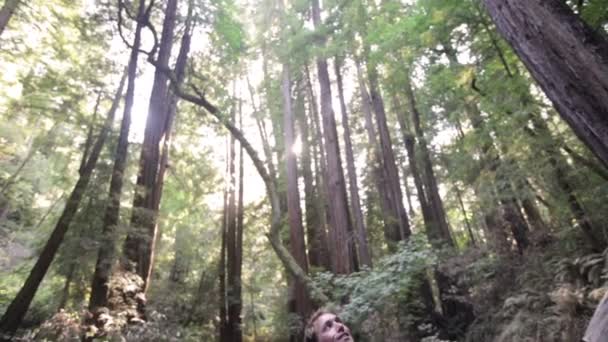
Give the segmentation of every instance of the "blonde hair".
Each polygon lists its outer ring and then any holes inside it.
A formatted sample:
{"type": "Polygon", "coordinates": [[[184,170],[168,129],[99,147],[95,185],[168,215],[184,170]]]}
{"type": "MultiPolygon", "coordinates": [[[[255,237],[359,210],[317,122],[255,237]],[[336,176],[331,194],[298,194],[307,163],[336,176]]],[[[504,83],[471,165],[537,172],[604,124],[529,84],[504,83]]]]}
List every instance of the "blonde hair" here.
{"type": "Polygon", "coordinates": [[[305,342],[315,342],[317,341],[317,337],[314,330],[314,324],[317,319],[322,315],[328,313],[332,313],[327,310],[328,309],[322,308],[320,308],[315,311],[309,318],[305,327],[305,342]]]}
{"type": "Polygon", "coordinates": [[[314,325],[317,319],[324,314],[334,314],[334,312],[338,312],[339,307],[331,306],[325,306],[327,307],[322,307],[316,310],[309,318],[305,327],[305,337],[304,342],[317,342],[317,338],[316,334],[314,330],[314,325]]]}

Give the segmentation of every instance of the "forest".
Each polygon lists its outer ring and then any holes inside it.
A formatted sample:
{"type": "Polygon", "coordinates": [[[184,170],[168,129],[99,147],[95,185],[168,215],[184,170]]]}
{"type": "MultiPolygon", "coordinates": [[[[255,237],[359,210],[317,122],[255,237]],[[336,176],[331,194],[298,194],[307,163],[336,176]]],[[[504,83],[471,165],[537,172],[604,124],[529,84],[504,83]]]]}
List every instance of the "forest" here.
{"type": "Polygon", "coordinates": [[[0,341],[311,341],[306,320],[320,307],[337,314],[352,333],[335,340],[421,342],[608,342],[608,0],[4,0],[0,2],[0,252],[0,341]]]}

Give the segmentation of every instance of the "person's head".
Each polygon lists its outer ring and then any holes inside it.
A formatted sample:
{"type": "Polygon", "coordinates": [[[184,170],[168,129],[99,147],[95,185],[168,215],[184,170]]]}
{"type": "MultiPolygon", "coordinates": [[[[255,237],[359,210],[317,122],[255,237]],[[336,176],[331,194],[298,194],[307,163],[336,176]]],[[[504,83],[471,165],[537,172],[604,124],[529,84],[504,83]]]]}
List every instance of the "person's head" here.
{"type": "Polygon", "coordinates": [[[324,309],[319,309],[310,318],[306,326],[305,337],[306,342],[331,342],[335,341],[346,342],[354,342],[349,328],[342,322],[338,316],[324,309]]]}

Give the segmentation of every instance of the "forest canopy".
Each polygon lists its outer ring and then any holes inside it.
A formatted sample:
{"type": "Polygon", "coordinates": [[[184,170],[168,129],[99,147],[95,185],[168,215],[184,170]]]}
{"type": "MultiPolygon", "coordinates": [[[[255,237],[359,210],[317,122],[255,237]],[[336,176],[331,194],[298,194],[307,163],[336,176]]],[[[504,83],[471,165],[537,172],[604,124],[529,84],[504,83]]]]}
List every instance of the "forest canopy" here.
{"type": "Polygon", "coordinates": [[[355,341],[497,341],[607,341],[608,313],[608,1],[600,0],[277,0],[4,0],[0,5],[0,254],[0,341],[303,341],[307,319],[320,307],[339,315],[355,341]]]}

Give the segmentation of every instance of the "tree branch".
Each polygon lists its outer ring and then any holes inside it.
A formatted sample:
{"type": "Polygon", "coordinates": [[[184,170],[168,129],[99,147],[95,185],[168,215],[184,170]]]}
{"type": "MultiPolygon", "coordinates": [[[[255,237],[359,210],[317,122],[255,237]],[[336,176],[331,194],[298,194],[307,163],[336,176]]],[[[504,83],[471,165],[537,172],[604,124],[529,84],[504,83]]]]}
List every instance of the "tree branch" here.
{"type": "Polygon", "coordinates": [[[195,85],[191,84],[189,86],[196,95],[186,92],[180,84],[174,72],[170,69],[157,63],[152,56],[148,53],[148,62],[166,75],[170,81],[174,94],[180,98],[194,104],[202,107],[225,127],[241,145],[252,161],[256,170],[264,182],[272,210],[270,231],[266,235],[275,252],[289,273],[304,284],[309,292],[312,300],[320,305],[329,302],[329,299],[298,264],[290,253],[281,242],[280,235],[280,230],[282,226],[282,213],[280,209],[280,203],[277,189],[264,164],[256,151],[244,135],[242,131],[233,124],[228,118],[223,115],[217,107],[208,101],[204,95],[195,85]]]}

